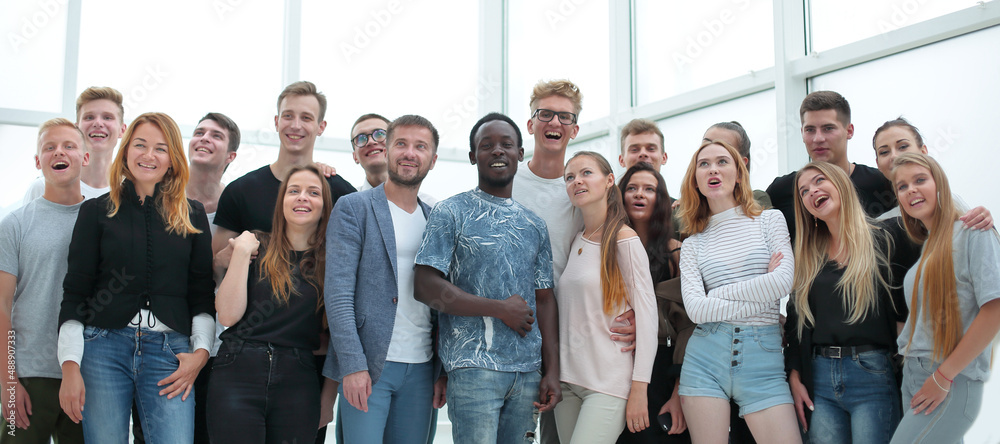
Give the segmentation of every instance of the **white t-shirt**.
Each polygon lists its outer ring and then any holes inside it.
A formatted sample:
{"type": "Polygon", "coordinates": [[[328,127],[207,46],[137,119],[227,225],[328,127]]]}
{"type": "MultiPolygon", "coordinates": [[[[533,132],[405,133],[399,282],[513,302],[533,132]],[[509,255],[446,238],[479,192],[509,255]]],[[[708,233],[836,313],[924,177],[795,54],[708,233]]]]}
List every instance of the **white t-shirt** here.
{"type": "MultiPolygon", "coordinates": [[[[22,205],[25,205],[35,199],[44,195],[45,185],[44,177],[39,177],[29,185],[29,187],[24,197],[22,205]]],[[[110,187],[98,188],[92,187],[81,181],[81,192],[85,200],[95,198],[107,193],[110,191],[110,187]]]]}
{"type": "Polygon", "coordinates": [[[546,224],[550,239],[553,261],[553,272],[554,282],[558,283],[561,275],[567,264],[570,249],[575,237],[583,228],[583,222],[582,213],[572,205],[567,194],[565,182],[562,177],[551,179],[542,178],[534,174],[529,168],[526,162],[519,166],[513,182],[512,198],[539,216],[546,224]]]}
{"type": "Polygon", "coordinates": [[[422,210],[419,206],[411,215],[390,201],[388,201],[395,234],[398,277],[398,297],[393,330],[386,357],[387,361],[414,364],[428,362],[433,356],[431,333],[431,314],[428,306],[415,300],[414,295],[414,261],[421,242],[426,223],[422,210]]]}

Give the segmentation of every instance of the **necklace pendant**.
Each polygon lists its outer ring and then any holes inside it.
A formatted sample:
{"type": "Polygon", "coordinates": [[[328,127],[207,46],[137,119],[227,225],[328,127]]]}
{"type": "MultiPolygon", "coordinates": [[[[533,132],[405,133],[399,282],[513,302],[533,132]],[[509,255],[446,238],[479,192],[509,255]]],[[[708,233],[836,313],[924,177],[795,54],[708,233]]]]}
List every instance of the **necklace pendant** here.
{"type": "Polygon", "coordinates": [[[580,247],[578,251],[578,255],[581,255],[582,253],[582,247],[580,247]]]}

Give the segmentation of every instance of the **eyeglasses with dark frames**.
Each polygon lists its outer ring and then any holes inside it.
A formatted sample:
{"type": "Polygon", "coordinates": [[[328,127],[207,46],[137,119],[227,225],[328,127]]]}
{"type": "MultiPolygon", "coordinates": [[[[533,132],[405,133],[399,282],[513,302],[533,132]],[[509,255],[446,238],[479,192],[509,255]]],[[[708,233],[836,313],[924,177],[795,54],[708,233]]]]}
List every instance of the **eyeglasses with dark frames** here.
{"type": "Polygon", "coordinates": [[[536,117],[543,122],[550,122],[558,115],[559,122],[564,125],[571,125],[576,123],[577,119],[577,114],[569,112],[559,112],[551,110],[538,108],[532,115],[533,118],[536,117]]]}
{"type": "Polygon", "coordinates": [[[353,144],[357,147],[362,147],[366,145],[370,140],[374,140],[376,142],[382,142],[386,140],[387,135],[387,131],[384,129],[375,129],[372,133],[366,134],[359,134],[352,139],[353,144]]]}

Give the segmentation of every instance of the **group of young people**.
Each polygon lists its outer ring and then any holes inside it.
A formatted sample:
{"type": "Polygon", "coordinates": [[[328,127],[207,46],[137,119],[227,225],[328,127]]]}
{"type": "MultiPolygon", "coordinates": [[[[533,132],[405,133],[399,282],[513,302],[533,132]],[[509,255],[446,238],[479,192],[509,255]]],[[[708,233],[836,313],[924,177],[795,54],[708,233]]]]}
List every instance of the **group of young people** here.
{"type": "Polygon", "coordinates": [[[439,133],[426,117],[365,114],[350,128],[354,159],[367,173],[359,191],[312,157],[316,138],[325,130],[326,97],[310,82],[291,83],[278,97],[275,125],[281,143],[277,160],[224,186],[220,178],[239,147],[239,128],[223,114],[210,113],[198,123],[186,153],[177,123],[163,113],[146,113],[125,125],[121,94],[111,88],[87,88],[77,101],[77,123],[55,118],[41,125],[35,159],[43,177],[0,226],[0,325],[14,346],[0,442],[127,442],[130,416],[138,439],[148,442],[324,442],[326,425],[337,415],[337,440],[348,443],[431,443],[438,409],[447,403],[455,443],[849,442],[959,442],[978,413],[1000,315],[1000,244],[988,210],[959,205],[940,166],[929,156],[917,129],[901,118],[887,122],[874,135],[877,169],[847,161],[846,146],[854,132],[846,99],[831,91],[812,92],[801,104],[802,135],[812,163],[773,182],[766,193],[749,187],[750,140],[738,122],[710,126],[688,166],[677,201],[671,198],[658,168],[667,162],[663,135],[654,122],[637,118],[621,130],[620,180],[604,155],[583,150],[566,159],[568,143],[578,134],[583,95],[573,82],[558,80],[535,84],[526,130],[536,143],[532,158],[525,163],[521,127],[502,113],[486,114],[470,131],[469,159],[478,172],[478,187],[436,203],[419,188],[436,163],[439,133]],[[782,329],[781,299],[791,294],[782,329]]]}

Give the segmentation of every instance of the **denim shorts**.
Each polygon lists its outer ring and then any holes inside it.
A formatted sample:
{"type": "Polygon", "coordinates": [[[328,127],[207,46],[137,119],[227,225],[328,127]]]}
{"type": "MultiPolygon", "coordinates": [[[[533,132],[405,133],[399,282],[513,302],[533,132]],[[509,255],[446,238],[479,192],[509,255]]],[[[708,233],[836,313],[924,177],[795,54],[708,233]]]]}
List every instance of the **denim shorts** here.
{"type": "Polygon", "coordinates": [[[695,396],[732,399],[740,406],[739,415],[743,416],[775,406],[792,402],[789,386],[785,378],[780,326],[776,324],[763,326],[749,326],[715,322],[698,324],[687,346],[681,372],[679,394],[683,396],[695,396]]]}

